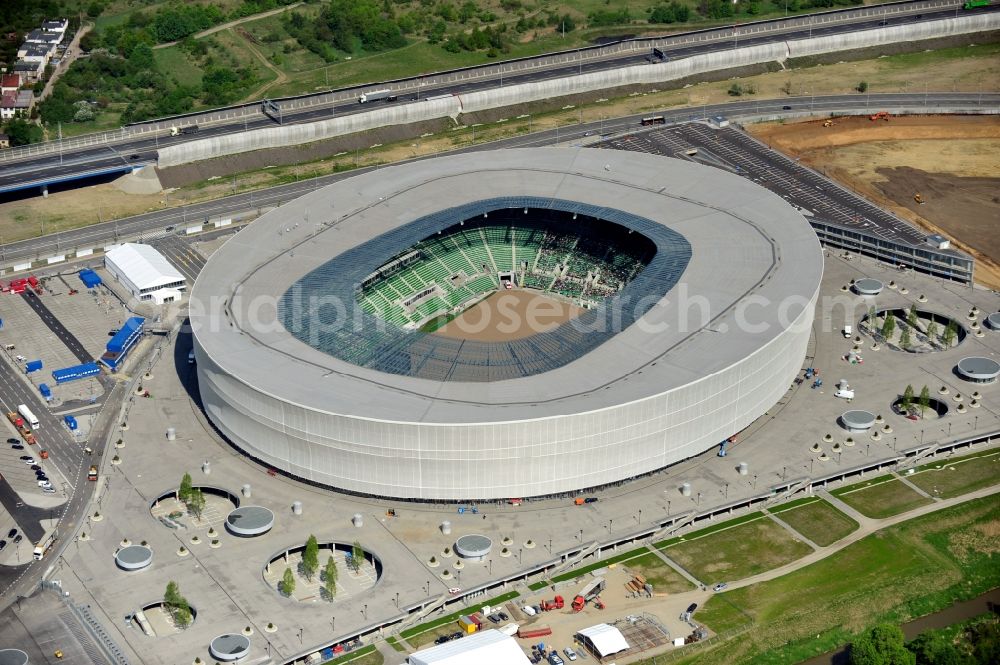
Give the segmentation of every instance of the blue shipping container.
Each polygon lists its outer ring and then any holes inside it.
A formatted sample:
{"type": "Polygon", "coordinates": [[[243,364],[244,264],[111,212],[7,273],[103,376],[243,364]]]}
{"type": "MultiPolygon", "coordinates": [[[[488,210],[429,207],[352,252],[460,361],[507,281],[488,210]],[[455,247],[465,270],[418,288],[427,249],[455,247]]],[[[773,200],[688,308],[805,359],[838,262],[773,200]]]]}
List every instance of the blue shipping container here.
{"type": "Polygon", "coordinates": [[[111,353],[124,354],[128,352],[141,336],[143,330],[144,318],[140,317],[131,317],[125,323],[106,345],[107,352],[111,353]]]}
{"type": "Polygon", "coordinates": [[[33,360],[26,363],[26,372],[30,373],[41,370],[43,368],[43,364],[41,360],[33,360]]]}
{"type": "Polygon", "coordinates": [[[64,416],[64,421],[67,426],[70,430],[75,430],[79,427],[77,421],[74,416],[70,415],[64,416]]]}
{"type": "Polygon", "coordinates": [[[46,400],[50,400],[52,395],[51,390],[45,383],[41,383],[38,387],[41,394],[46,400]]]}
{"type": "Polygon", "coordinates": [[[52,372],[53,379],[59,384],[96,375],[100,373],[100,368],[96,362],[92,362],[56,370],[52,372]]]}
{"type": "Polygon", "coordinates": [[[86,288],[90,289],[102,284],[102,279],[97,273],[89,269],[84,269],[79,272],[79,276],[86,288]]]}

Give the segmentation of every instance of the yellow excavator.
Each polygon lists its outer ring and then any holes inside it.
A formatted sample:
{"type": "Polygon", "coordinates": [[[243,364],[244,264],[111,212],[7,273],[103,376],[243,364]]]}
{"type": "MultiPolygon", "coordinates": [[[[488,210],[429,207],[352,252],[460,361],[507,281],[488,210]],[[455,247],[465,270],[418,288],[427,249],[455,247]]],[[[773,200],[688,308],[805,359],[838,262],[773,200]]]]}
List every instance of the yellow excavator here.
{"type": "Polygon", "coordinates": [[[831,127],[835,124],[832,119],[828,119],[824,121],[822,126],[825,127],[831,127]]]}
{"type": "Polygon", "coordinates": [[[926,202],[925,201],[921,194],[918,192],[914,194],[914,201],[919,204],[922,205],[926,202]]]}

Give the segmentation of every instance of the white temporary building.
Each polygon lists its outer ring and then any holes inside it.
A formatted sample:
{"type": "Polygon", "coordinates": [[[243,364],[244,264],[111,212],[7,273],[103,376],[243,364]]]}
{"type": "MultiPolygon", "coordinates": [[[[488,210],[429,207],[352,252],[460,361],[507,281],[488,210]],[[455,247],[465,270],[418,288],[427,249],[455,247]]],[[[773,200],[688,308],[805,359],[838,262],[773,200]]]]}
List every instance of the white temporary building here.
{"type": "Polygon", "coordinates": [[[109,250],[105,256],[105,267],[113,276],[131,292],[132,296],[141,301],[151,301],[158,304],[179,300],[186,285],[185,278],[154,248],[146,244],[126,243],[109,250]]]}
{"type": "Polygon", "coordinates": [[[601,623],[591,627],[578,631],[581,641],[595,653],[602,658],[627,650],[630,646],[618,628],[605,623],[601,623]]]}
{"type": "Polygon", "coordinates": [[[530,662],[518,644],[513,638],[493,629],[489,629],[415,653],[408,658],[409,665],[468,665],[472,662],[476,665],[530,665],[530,662]]]}

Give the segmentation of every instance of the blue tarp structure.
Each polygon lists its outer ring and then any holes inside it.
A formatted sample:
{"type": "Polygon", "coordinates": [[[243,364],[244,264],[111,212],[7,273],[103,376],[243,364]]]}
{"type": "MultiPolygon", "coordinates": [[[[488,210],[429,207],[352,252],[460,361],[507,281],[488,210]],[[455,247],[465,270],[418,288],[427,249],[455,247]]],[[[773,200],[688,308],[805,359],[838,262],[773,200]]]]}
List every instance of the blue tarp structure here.
{"type": "Polygon", "coordinates": [[[53,379],[59,384],[96,375],[100,373],[100,368],[96,362],[92,362],[56,370],[52,372],[53,379]]]}
{"type": "Polygon", "coordinates": [[[79,427],[77,421],[74,416],[70,415],[64,416],[64,421],[67,426],[70,430],[75,430],[79,427]]]}
{"type": "Polygon", "coordinates": [[[91,289],[101,284],[102,284],[102,279],[97,273],[90,269],[84,269],[79,272],[79,276],[86,288],[91,289]]]}
{"type": "Polygon", "coordinates": [[[43,364],[41,360],[34,360],[26,362],[26,372],[30,373],[41,370],[43,368],[43,364]]]}
{"type": "Polygon", "coordinates": [[[116,371],[129,351],[142,337],[144,326],[144,317],[130,317],[106,345],[106,351],[99,360],[109,367],[112,371],[116,371]]]}
{"type": "Polygon", "coordinates": [[[47,384],[41,383],[38,387],[41,394],[46,400],[51,400],[52,395],[51,390],[47,384]]]}

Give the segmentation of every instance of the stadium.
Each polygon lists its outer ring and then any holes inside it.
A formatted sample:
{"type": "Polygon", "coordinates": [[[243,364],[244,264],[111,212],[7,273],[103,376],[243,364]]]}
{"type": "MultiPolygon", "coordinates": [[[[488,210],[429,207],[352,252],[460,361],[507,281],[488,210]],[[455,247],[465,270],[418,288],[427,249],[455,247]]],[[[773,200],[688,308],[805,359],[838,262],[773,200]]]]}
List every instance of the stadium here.
{"type": "Polygon", "coordinates": [[[207,416],[233,445],[264,464],[319,485],[368,496],[421,500],[480,500],[568,494],[633,479],[703,452],[740,431],[773,406],[789,388],[804,359],[822,272],[822,254],[817,238],[801,214],[775,194],[733,174],[681,160],[608,150],[541,148],[467,154],[410,163],[350,177],[273,210],[245,228],[211,257],[191,291],[191,320],[201,398],[207,416]]]}

